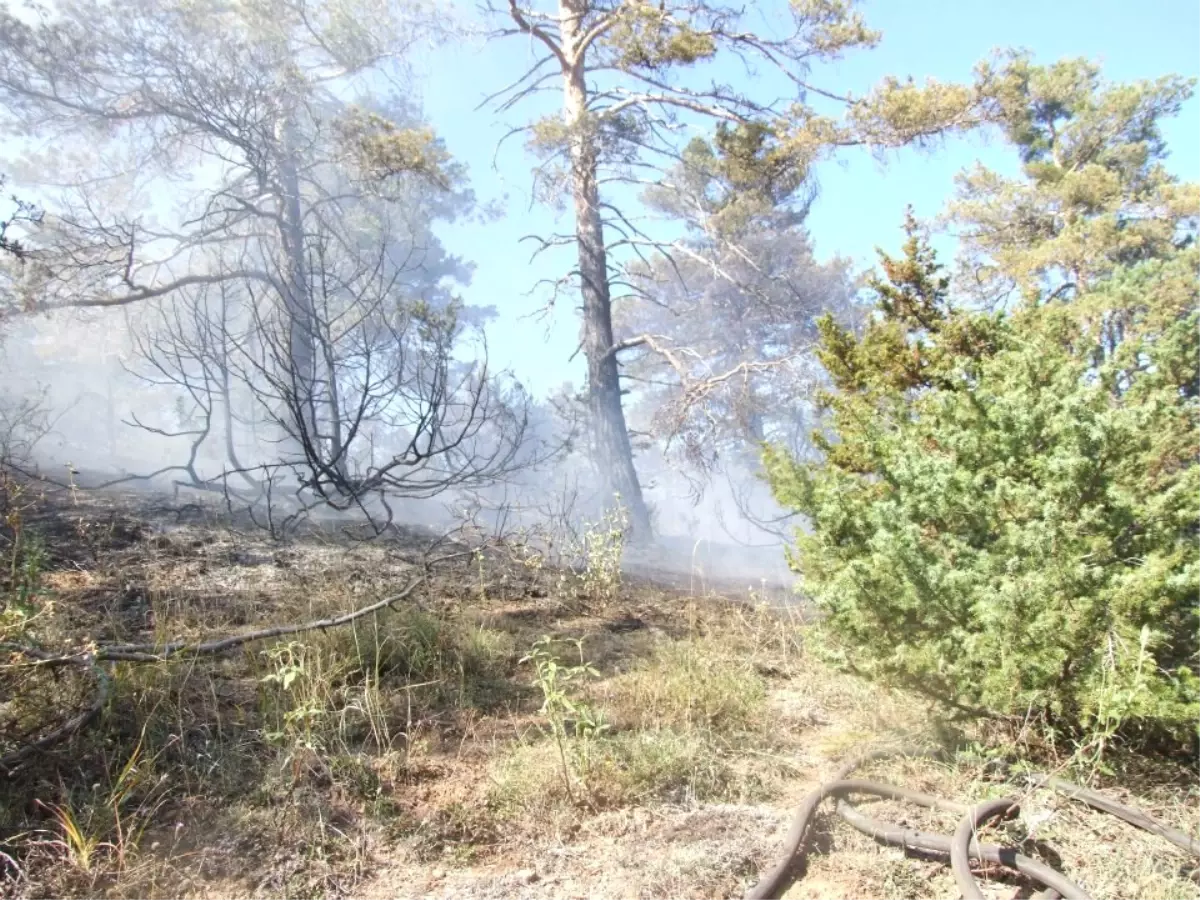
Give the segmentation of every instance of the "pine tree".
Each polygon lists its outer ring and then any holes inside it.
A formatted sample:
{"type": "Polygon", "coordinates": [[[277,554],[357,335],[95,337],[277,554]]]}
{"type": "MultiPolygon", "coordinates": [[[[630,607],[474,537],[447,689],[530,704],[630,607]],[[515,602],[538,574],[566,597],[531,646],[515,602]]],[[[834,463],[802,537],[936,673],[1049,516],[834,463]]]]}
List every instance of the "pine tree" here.
{"type": "Polygon", "coordinates": [[[1044,723],[1049,734],[1087,735],[1094,751],[1116,735],[1194,740],[1200,700],[1196,646],[1200,469],[1195,450],[1200,429],[1200,327],[1195,210],[1181,199],[1196,196],[1196,186],[1178,184],[1161,168],[1156,123],[1187,91],[1176,83],[1107,87],[1081,62],[1039,68],[1020,62],[1004,97],[1004,125],[1026,164],[1025,179],[1008,183],[973,172],[951,216],[976,225],[964,242],[967,277],[948,278],[912,218],[902,257],[883,256],[875,316],[858,335],[824,319],[820,355],[834,386],[822,399],[827,415],[820,463],[801,464],[773,448],[766,464],[779,501],[809,517],[812,532],[799,535],[793,562],[804,588],[827,614],[824,627],[832,653],[857,670],[919,689],[961,708],[1044,723]],[[1023,301],[992,309],[972,308],[965,285],[1019,288],[1023,301]],[[1090,185],[1107,180],[1113,189],[1097,203],[1063,185],[1078,177],[1090,185]],[[1064,83],[1073,91],[1056,107],[1053,96],[1064,83]]]}

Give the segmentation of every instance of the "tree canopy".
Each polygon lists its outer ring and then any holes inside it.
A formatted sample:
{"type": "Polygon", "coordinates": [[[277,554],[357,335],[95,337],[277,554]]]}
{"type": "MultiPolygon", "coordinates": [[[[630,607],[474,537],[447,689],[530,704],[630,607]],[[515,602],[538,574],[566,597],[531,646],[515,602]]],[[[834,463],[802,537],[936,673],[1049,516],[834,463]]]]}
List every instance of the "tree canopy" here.
{"type": "Polygon", "coordinates": [[[1097,753],[1113,736],[1194,740],[1200,693],[1196,651],[1200,467],[1195,452],[1200,429],[1200,352],[1196,185],[1176,182],[1162,167],[1157,121],[1176,110],[1191,87],[1175,80],[1115,86],[1102,84],[1094,67],[1075,60],[1041,68],[1018,56],[997,92],[1000,122],[1024,165],[1024,178],[1010,181],[979,169],[965,174],[945,220],[961,228],[961,260],[954,278],[943,272],[918,224],[910,218],[903,257],[882,256],[882,273],[872,283],[877,310],[859,334],[823,319],[819,355],[833,383],[821,399],[829,417],[815,439],[824,453],[818,462],[798,462],[778,447],[767,451],[767,467],[779,500],[808,517],[812,531],[799,535],[793,562],[805,588],[826,612],[830,652],[860,671],[900,682],[971,710],[1040,721],[1048,734],[1080,736],[1097,753]]]}

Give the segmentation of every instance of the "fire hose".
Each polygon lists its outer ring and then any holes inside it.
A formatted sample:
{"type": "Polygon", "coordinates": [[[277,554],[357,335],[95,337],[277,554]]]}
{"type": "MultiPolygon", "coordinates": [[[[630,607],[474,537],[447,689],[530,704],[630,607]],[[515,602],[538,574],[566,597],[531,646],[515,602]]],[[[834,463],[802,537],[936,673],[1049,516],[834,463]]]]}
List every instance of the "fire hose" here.
{"type": "MultiPolygon", "coordinates": [[[[1044,886],[1039,896],[1045,900],[1061,897],[1070,900],[1092,900],[1086,890],[1047,864],[1020,854],[1014,848],[979,842],[974,835],[987,821],[1019,813],[1019,798],[1007,797],[969,806],[897,786],[847,777],[855,770],[871,762],[895,756],[938,757],[944,755],[938,749],[874,750],[841,767],[830,781],[822,784],[802,801],[784,843],[784,851],[777,864],[767,871],[746,895],[746,900],[768,900],[779,897],[789,884],[791,873],[798,870],[805,856],[807,835],[821,805],[828,799],[835,799],[838,816],[852,827],[882,843],[949,858],[951,870],[964,900],[984,900],[970,865],[972,861],[992,863],[1011,869],[1044,886]],[[961,817],[953,837],[930,833],[875,820],[861,813],[847,798],[858,795],[903,801],[927,808],[949,811],[961,817]]],[[[1028,776],[1031,788],[1049,788],[1165,839],[1195,857],[1200,858],[1200,841],[1159,822],[1139,810],[1121,804],[1104,795],[1050,775],[1034,774],[1028,776]]]]}

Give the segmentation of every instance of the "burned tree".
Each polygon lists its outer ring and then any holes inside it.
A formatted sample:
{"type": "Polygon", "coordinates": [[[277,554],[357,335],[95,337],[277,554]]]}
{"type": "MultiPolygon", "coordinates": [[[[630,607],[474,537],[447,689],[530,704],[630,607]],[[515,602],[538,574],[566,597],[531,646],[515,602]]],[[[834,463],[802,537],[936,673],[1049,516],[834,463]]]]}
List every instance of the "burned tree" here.
{"type": "Polygon", "coordinates": [[[251,301],[251,340],[238,345],[235,368],[242,383],[256,385],[259,402],[284,411],[275,417],[291,448],[279,461],[293,470],[300,486],[327,506],[339,510],[357,509],[373,522],[391,523],[390,497],[427,499],[455,487],[480,485],[506,476],[514,468],[525,431],[528,400],[519,386],[488,370],[486,347],[480,336],[469,363],[456,360],[455,353],[468,330],[457,303],[439,308],[403,292],[404,268],[395,268],[383,250],[373,259],[348,255],[331,244],[327,235],[317,234],[308,249],[314,302],[309,339],[318,352],[312,380],[299,376],[290,350],[291,324],[286,318],[261,314],[272,307],[251,301]],[[372,498],[384,513],[367,509],[372,498]]]}
{"type": "Polygon", "coordinates": [[[197,466],[199,448],[224,434],[220,471],[252,478],[255,464],[286,472],[318,501],[342,510],[391,491],[420,496],[464,480],[500,475],[522,428],[522,396],[488,372],[485,362],[463,366],[452,355],[474,313],[455,304],[449,284],[468,277],[464,265],[444,252],[430,225],[470,206],[460,172],[401,100],[379,95],[348,105],[346,96],[362,95],[358,76],[381,72],[395,77],[404,51],[421,35],[420,22],[400,3],[358,8],[353,1],[261,0],[243,4],[81,0],[24,17],[0,12],[0,87],[10,124],[81,147],[79,165],[59,161],[61,190],[47,192],[49,214],[31,241],[20,290],[29,308],[107,307],[158,302],[160,318],[140,332],[139,345],[148,376],[179,390],[195,424],[138,422],[146,428],[193,441],[191,459],[180,467],[193,484],[210,479],[197,466]],[[231,392],[252,398],[258,421],[270,425],[274,459],[239,459],[231,435],[237,420],[231,392]],[[390,454],[363,449],[406,431],[403,445],[390,454]],[[168,187],[183,199],[174,210],[154,201],[168,187]]]}
{"type": "Polygon", "coordinates": [[[212,439],[223,438],[227,463],[237,471],[244,471],[237,456],[234,403],[231,390],[229,342],[232,288],[224,283],[185,291],[167,303],[155,302],[153,315],[131,333],[135,360],[128,370],[148,386],[166,388],[175,398],[173,423],[146,421],[135,411],[126,424],[165,438],[186,438],[188,447],[186,460],[145,474],[146,478],[176,472],[186,475],[186,485],[203,488],[209,481],[200,473],[201,455],[212,439]]]}
{"type": "MultiPolygon", "coordinates": [[[[403,7],[395,5],[357,25],[352,2],[313,4],[300,0],[265,0],[233,6],[216,2],[169,4],[134,0],[112,3],[81,1],[34,13],[34,22],[7,12],[0,14],[0,86],[9,126],[81,148],[84,165],[57,164],[64,189],[48,195],[46,218],[30,246],[22,290],[27,305],[34,308],[111,306],[176,295],[181,290],[208,285],[253,282],[270,291],[291,320],[290,351],[302,376],[315,365],[315,349],[308,340],[311,299],[304,256],[305,216],[330,198],[323,190],[320,170],[353,156],[353,148],[325,138],[348,112],[336,96],[353,87],[356,76],[382,68],[402,54],[415,31],[403,7]],[[185,199],[177,209],[156,208],[154,194],[168,188],[185,199]]],[[[428,141],[407,157],[409,171],[433,171],[440,152],[428,141]]],[[[425,134],[405,131],[402,136],[415,140],[425,134]]]]}
{"type": "Polygon", "coordinates": [[[314,303],[304,339],[316,349],[312,367],[301,372],[293,350],[294,324],[287,312],[251,286],[237,294],[227,285],[197,289],[192,295],[159,305],[158,315],[138,332],[139,375],[150,383],[176,386],[188,403],[175,430],[135,418],[132,424],[157,434],[189,439],[189,462],[160,471],[184,471],[187,486],[220,489],[229,503],[245,504],[254,515],[265,515],[275,531],[284,499],[291,501],[284,521],[293,522],[314,507],[355,512],[377,534],[392,523],[395,499],[428,499],[450,489],[484,485],[541,460],[541,449],[524,446],[529,402],[520,386],[489,370],[482,340],[468,363],[454,358],[469,330],[456,303],[439,308],[408,294],[403,280],[412,273],[388,253],[391,235],[371,254],[364,252],[362,235],[352,251],[334,235],[309,226],[304,254],[314,303]],[[239,451],[236,438],[247,422],[263,423],[276,439],[239,451]]]}

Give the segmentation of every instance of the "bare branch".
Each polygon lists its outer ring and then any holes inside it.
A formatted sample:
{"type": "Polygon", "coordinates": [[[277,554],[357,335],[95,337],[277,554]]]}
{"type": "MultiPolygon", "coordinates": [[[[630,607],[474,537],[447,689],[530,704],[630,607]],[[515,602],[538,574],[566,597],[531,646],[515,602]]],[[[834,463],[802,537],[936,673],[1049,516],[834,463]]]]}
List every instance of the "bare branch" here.
{"type": "Polygon", "coordinates": [[[508,6],[509,14],[520,30],[535,37],[544,44],[559,63],[561,70],[565,73],[574,63],[565,57],[560,46],[554,40],[541,26],[531,22],[529,18],[529,14],[518,6],[517,0],[508,0],[508,6]]]}

